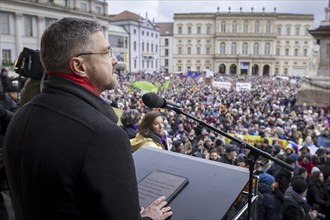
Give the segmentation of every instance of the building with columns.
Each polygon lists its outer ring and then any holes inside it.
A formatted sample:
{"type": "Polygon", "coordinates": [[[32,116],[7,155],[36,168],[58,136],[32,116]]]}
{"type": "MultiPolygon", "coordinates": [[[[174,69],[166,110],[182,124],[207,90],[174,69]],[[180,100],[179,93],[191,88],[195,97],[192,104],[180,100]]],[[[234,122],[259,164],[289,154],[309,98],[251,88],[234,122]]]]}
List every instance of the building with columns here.
{"type": "Polygon", "coordinates": [[[24,47],[32,49],[39,49],[42,34],[47,27],[53,22],[59,19],[67,16],[86,17],[91,18],[96,17],[101,23],[104,28],[104,35],[108,38],[108,30],[110,18],[108,15],[108,5],[106,1],[96,0],[1,0],[0,15],[0,52],[0,65],[7,66],[13,65],[15,61],[24,47]]]}
{"type": "Polygon", "coordinates": [[[173,71],[179,71],[186,72],[190,70],[195,71],[203,71],[210,70],[216,73],[231,74],[241,74],[271,76],[276,75],[301,76],[310,75],[310,67],[312,48],[315,41],[308,31],[313,28],[313,24],[314,16],[306,14],[286,14],[274,12],[254,12],[252,7],[251,12],[231,12],[229,7],[229,12],[220,12],[219,10],[215,13],[174,13],[173,58],[173,71]]]}

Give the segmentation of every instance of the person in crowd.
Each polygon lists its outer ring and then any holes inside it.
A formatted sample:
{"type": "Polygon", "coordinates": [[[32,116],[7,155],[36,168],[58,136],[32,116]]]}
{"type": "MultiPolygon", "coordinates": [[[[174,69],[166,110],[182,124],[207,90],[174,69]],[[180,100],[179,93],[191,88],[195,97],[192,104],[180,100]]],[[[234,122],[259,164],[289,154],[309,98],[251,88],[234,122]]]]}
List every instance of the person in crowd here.
{"type": "Polygon", "coordinates": [[[112,109],[99,95],[104,91],[118,87],[117,77],[113,72],[117,59],[113,56],[111,47],[103,34],[103,26],[96,20],[69,17],[65,17],[51,24],[44,32],[41,39],[41,61],[48,75],[47,81],[45,81],[43,91],[19,109],[11,120],[6,133],[5,142],[5,164],[9,187],[16,219],[31,219],[35,220],[54,219],[151,219],[163,220],[171,216],[172,212],[164,197],[157,198],[150,206],[140,209],[135,169],[129,140],[126,134],[117,124],[118,118],[112,109]]]}
{"type": "Polygon", "coordinates": [[[122,114],[120,118],[122,124],[121,128],[125,131],[129,138],[130,139],[135,138],[136,135],[141,121],[141,115],[138,110],[132,109],[131,110],[125,111],[122,114]]]}
{"type": "Polygon", "coordinates": [[[305,198],[308,190],[308,185],[306,181],[302,179],[297,179],[291,184],[293,185],[289,187],[285,193],[284,197],[283,210],[283,215],[282,220],[317,220],[317,211],[315,210],[311,210],[310,205],[306,202],[305,198]]]}
{"type": "Polygon", "coordinates": [[[308,179],[308,186],[307,201],[311,206],[315,204],[319,205],[319,210],[321,213],[325,213],[328,207],[330,209],[329,205],[327,208],[329,198],[327,198],[327,195],[325,190],[323,173],[319,171],[315,171],[317,172],[312,173],[310,177],[308,179]]]}
{"type": "Polygon", "coordinates": [[[237,154],[237,147],[235,145],[231,144],[227,144],[227,146],[225,146],[225,154],[221,157],[219,161],[223,163],[231,164],[232,165],[236,165],[237,161],[236,162],[237,154]]]}
{"type": "Polygon", "coordinates": [[[17,86],[13,85],[6,86],[5,93],[0,92],[0,106],[7,110],[12,111],[10,112],[15,112],[19,107],[20,106],[18,98],[18,93],[19,91],[17,86]]]}
{"type": "Polygon", "coordinates": [[[184,143],[180,140],[175,140],[173,143],[173,145],[171,149],[171,151],[179,153],[182,153],[183,154],[185,150],[184,147],[184,143]]]}
{"type": "Polygon", "coordinates": [[[305,167],[306,168],[308,172],[308,175],[309,177],[314,166],[314,163],[313,162],[310,154],[305,154],[305,156],[304,154],[299,162],[299,164],[301,167],[305,167]]]}
{"type": "MultiPolygon", "coordinates": [[[[290,185],[293,177],[293,171],[291,171],[283,167],[280,167],[280,169],[276,170],[273,175],[275,178],[276,183],[276,187],[274,191],[276,199],[276,203],[278,211],[278,215],[280,219],[282,215],[281,208],[282,205],[284,200],[284,195],[286,191],[290,185]]],[[[286,163],[293,167],[294,165],[294,161],[291,157],[287,157],[285,160],[286,163]]]]}
{"type": "MultiPolygon", "coordinates": [[[[325,189],[326,195],[328,199],[326,206],[327,207],[329,207],[330,205],[330,175],[326,180],[325,185],[325,189]]],[[[328,219],[330,218],[330,209],[328,208],[327,208],[324,214],[325,214],[327,220],[328,219]]]]}
{"type": "Polygon", "coordinates": [[[132,152],[136,151],[137,150],[142,147],[147,146],[156,148],[160,149],[164,149],[163,138],[163,127],[164,129],[163,120],[164,122],[163,117],[160,112],[156,111],[148,111],[144,116],[142,120],[139,128],[136,137],[130,140],[132,148],[132,152]]]}
{"type": "Polygon", "coordinates": [[[264,139],[262,145],[261,143],[260,149],[270,154],[272,153],[272,149],[270,145],[269,144],[269,140],[268,139],[264,139]]]}
{"type": "Polygon", "coordinates": [[[259,177],[258,191],[259,199],[258,197],[257,219],[260,220],[277,220],[277,212],[275,199],[274,192],[273,193],[274,188],[275,178],[271,175],[267,173],[263,172],[258,175],[259,177]]]}
{"type": "Polygon", "coordinates": [[[324,156],[319,157],[320,161],[320,162],[317,166],[322,173],[323,173],[325,181],[330,175],[330,154],[328,154],[324,156]]]}
{"type": "Polygon", "coordinates": [[[218,161],[219,163],[220,158],[221,158],[219,154],[218,155],[218,150],[216,148],[212,148],[209,153],[210,153],[209,158],[209,160],[216,161],[218,161]]]}
{"type": "Polygon", "coordinates": [[[8,77],[9,73],[8,69],[4,67],[4,68],[1,69],[0,77],[1,83],[1,89],[4,94],[7,90],[7,87],[11,86],[12,84],[13,86],[11,78],[8,77]]]}
{"type": "Polygon", "coordinates": [[[293,181],[299,178],[303,179],[307,181],[308,176],[308,172],[306,168],[304,167],[299,167],[297,171],[297,172],[294,173],[293,181]]]}

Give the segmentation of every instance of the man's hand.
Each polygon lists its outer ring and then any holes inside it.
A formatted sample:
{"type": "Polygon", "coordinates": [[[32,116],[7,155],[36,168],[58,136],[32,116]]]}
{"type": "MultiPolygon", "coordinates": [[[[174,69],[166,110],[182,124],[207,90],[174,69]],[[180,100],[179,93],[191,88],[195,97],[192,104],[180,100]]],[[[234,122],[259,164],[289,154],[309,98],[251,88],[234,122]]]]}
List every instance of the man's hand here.
{"type": "Polygon", "coordinates": [[[165,196],[163,196],[157,199],[153,202],[147,208],[143,208],[142,206],[140,213],[142,218],[143,217],[149,217],[153,219],[154,220],[164,220],[171,216],[174,213],[171,211],[171,207],[167,206],[166,208],[167,203],[165,200],[165,196]]]}

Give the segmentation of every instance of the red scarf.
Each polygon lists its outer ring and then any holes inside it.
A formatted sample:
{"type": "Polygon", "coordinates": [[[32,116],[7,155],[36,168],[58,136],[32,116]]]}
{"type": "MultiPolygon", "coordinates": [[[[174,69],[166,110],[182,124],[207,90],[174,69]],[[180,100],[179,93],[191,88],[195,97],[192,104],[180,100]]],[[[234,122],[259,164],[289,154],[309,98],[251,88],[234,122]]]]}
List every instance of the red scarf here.
{"type": "Polygon", "coordinates": [[[63,77],[70,80],[75,82],[83,86],[88,89],[94,93],[98,96],[100,96],[100,95],[87,79],[79,76],[78,75],[74,75],[62,73],[54,72],[49,72],[48,75],[53,75],[63,77]]]}

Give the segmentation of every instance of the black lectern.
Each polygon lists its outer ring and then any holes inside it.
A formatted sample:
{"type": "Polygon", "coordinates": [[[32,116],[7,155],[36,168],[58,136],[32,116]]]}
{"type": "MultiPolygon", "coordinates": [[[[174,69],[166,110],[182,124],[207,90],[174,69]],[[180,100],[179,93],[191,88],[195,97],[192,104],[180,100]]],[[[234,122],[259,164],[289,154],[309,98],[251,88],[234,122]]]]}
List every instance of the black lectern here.
{"type": "Polygon", "coordinates": [[[133,153],[137,177],[138,182],[154,170],[158,170],[189,178],[189,184],[169,203],[174,213],[170,220],[218,220],[224,217],[249,180],[249,171],[248,169],[217,162],[207,160],[177,153],[148,147],[143,147],[133,153]]]}

